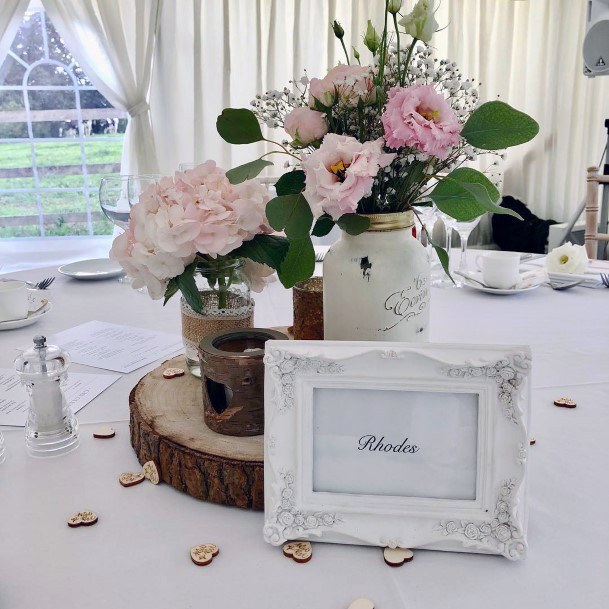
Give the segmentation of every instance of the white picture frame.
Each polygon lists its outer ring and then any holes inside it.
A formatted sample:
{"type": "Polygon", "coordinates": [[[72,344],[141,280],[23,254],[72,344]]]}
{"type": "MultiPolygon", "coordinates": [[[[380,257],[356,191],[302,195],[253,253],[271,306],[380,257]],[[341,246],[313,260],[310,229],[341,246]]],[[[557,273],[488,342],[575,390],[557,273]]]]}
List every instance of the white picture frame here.
{"type": "Polygon", "coordinates": [[[498,554],[513,560],[525,558],[527,550],[526,484],[531,355],[527,346],[500,346],[314,341],[273,341],[266,344],[265,367],[265,540],[275,546],[296,538],[326,542],[498,554]],[[361,432],[367,427],[384,430],[372,442],[361,432]],[[446,458],[451,446],[459,457],[446,458]],[[434,496],[437,481],[442,490],[439,496],[434,496]],[[394,431],[398,435],[390,443],[387,439],[394,431]]]}

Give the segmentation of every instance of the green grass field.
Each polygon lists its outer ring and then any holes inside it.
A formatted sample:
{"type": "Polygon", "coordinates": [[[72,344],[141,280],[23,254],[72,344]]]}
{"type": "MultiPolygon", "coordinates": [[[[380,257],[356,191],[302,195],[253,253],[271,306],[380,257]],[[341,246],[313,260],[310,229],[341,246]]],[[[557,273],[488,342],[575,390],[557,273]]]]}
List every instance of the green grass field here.
{"type": "MultiPolygon", "coordinates": [[[[40,188],[78,188],[83,190],[76,191],[41,193],[40,197],[43,213],[47,215],[55,216],[53,225],[46,227],[46,235],[84,235],[88,233],[86,223],[67,223],[62,220],[62,214],[78,212],[86,212],[87,204],[85,192],[88,190],[92,212],[99,209],[97,194],[99,183],[104,174],[89,174],[87,186],[82,174],[57,176],[44,175],[44,168],[74,165],[81,166],[81,151],[79,142],[44,142],[34,144],[37,163],[42,175],[39,180],[40,188]]],[[[95,141],[95,135],[88,138],[84,145],[87,165],[120,163],[123,134],[112,136],[112,141],[95,141]]],[[[38,206],[35,192],[24,193],[20,192],[8,193],[0,192],[0,218],[38,214],[38,206]]],[[[29,143],[0,143],[0,169],[11,168],[31,168],[31,147],[29,143]]],[[[40,236],[40,231],[37,225],[0,227],[0,237],[25,237],[40,236]]],[[[32,177],[19,177],[17,178],[0,178],[0,189],[27,188],[34,188],[34,181],[32,177]]],[[[94,234],[111,234],[113,225],[105,220],[93,223],[94,234]]]]}

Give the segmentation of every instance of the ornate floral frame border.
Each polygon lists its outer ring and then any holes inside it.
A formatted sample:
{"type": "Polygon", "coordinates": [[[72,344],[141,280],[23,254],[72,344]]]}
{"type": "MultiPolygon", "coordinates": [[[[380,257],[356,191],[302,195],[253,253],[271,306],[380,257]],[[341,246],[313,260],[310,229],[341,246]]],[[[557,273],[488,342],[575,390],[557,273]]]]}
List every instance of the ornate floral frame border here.
{"type": "Polygon", "coordinates": [[[265,540],[277,546],[290,539],[310,539],[327,542],[500,554],[514,560],[524,558],[527,551],[526,481],[531,358],[530,349],[524,346],[497,346],[311,341],[273,341],[268,343],[265,358],[265,540]],[[479,394],[476,498],[472,501],[316,492],[312,488],[312,403],[314,387],[329,387],[474,392],[479,394]]]}

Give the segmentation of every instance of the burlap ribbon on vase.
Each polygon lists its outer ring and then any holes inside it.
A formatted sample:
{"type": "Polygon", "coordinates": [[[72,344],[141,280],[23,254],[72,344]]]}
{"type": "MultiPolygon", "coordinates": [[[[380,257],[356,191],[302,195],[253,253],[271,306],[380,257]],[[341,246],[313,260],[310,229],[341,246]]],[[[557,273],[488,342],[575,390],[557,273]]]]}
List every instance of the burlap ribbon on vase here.
{"type": "Polygon", "coordinates": [[[254,311],[254,301],[250,299],[247,304],[243,298],[233,294],[227,294],[227,308],[217,308],[217,296],[210,292],[201,292],[204,314],[200,314],[193,310],[182,296],[181,301],[182,333],[185,346],[196,352],[202,338],[217,331],[253,327],[254,311]]]}

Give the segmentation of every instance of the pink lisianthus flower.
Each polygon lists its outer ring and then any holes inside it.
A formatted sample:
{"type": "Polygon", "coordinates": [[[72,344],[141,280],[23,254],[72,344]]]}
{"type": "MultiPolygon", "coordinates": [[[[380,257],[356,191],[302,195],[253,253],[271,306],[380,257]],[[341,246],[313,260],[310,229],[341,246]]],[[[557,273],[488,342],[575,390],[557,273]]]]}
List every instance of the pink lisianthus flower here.
{"type": "Polygon", "coordinates": [[[352,137],[328,133],[324,138],[320,148],[309,155],[302,163],[306,178],[305,196],[315,217],[319,217],[325,212],[336,220],[346,213],[355,213],[360,200],[371,194],[374,177],[378,174],[380,168],[384,168],[392,162],[396,155],[383,153],[383,138],[363,143],[352,137]]]}
{"type": "Polygon", "coordinates": [[[315,107],[315,99],[325,106],[331,106],[337,101],[345,107],[355,107],[361,98],[365,104],[373,103],[376,98],[376,93],[372,79],[371,69],[369,66],[349,65],[340,64],[331,69],[323,79],[312,78],[309,84],[309,107],[315,107]]]}
{"type": "Polygon", "coordinates": [[[297,107],[290,112],[284,119],[284,129],[293,139],[297,145],[305,146],[315,141],[320,140],[328,131],[328,126],[324,114],[306,107],[297,107]]]}
{"type": "Polygon", "coordinates": [[[435,91],[433,85],[415,85],[406,88],[394,87],[389,92],[389,98],[384,112],[381,118],[384,127],[386,144],[389,148],[412,147],[427,155],[436,157],[442,160],[446,158],[451,147],[459,143],[461,127],[456,115],[445,99],[435,91]]]}

